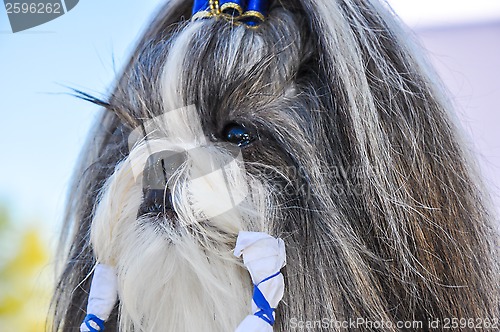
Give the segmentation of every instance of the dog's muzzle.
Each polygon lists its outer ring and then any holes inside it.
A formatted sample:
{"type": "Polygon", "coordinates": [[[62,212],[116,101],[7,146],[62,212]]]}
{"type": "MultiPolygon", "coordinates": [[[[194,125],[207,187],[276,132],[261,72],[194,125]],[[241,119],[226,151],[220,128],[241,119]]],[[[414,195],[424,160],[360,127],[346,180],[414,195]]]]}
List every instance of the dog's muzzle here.
{"type": "Polygon", "coordinates": [[[163,215],[168,219],[174,219],[176,215],[173,204],[173,198],[169,184],[169,180],[186,161],[186,156],[185,152],[181,152],[165,150],[151,154],[146,163],[143,173],[143,201],[138,211],[138,217],[148,214],[155,215],[163,215]]]}

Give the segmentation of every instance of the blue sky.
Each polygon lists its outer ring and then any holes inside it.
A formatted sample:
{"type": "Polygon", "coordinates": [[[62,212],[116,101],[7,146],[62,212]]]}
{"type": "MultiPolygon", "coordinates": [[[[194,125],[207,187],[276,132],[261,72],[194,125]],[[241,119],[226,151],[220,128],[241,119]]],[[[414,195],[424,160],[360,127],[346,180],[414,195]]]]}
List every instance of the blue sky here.
{"type": "MultiPolygon", "coordinates": [[[[55,20],[24,32],[12,34],[4,7],[0,5],[0,108],[1,116],[0,145],[1,157],[0,188],[0,202],[9,206],[16,220],[39,220],[45,222],[50,232],[56,233],[55,225],[59,224],[69,181],[81,147],[98,110],[95,106],[68,95],[71,87],[101,96],[106,94],[115,76],[127,59],[137,37],[145,27],[154,11],[163,1],[154,0],[132,1],[107,0],[103,1],[80,0],[79,4],[71,11],[55,20]]],[[[393,0],[393,4],[406,21],[413,25],[444,24],[472,19],[489,19],[500,16],[500,0],[476,0],[466,9],[455,0],[426,1],[406,0],[393,0]]]]}
{"type": "Polygon", "coordinates": [[[125,6],[123,1],[114,0],[100,1],[88,1],[82,0],[74,9],[61,17],[38,27],[16,34],[11,32],[4,6],[0,6],[0,109],[1,115],[0,146],[2,164],[0,175],[0,202],[9,206],[17,220],[42,220],[49,223],[58,223],[66,194],[66,186],[69,182],[78,154],[93,120],[98,111],[97,107],[68,95],[70,86],[99,95],[105,94],[128,56],[136,38],[158,5],[158,1],[131,1],[125,6]]]}

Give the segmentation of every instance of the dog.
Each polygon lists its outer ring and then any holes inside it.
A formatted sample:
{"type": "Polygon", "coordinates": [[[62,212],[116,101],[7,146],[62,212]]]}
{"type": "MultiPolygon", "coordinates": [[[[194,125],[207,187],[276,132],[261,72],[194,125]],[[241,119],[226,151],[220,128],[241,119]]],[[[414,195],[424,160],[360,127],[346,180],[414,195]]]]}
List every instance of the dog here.
{"type": "Polygon", "coordinates": [[[424,60],[419,48],[385,3],[374,0],[278,0],[263,4],[264,14],[232,5],[223,10],[228,1],[202,3],[174,0],[167,2],[141,39],[109,98],[104,101],[82,93],[81,97],[104,107],[88,140],[70,193],[61,244],[66,260],[53,300],[53,331],[74,331],[85,319],[91,283],[98,264],[112,267],[118,301],[104,322],[108,331],[233,331],[252,311],[252,279],[244,264],[233,252],[240,232],[257,232],[281,239],[286,249],[286,266],[281,269],[283,299],[272,312],[272,330],[444,331],[488,327],[498,331],[500,312],[499,269],[495,227],[485,191],[450,114],[450,108],[436,76],[424,60]]]}

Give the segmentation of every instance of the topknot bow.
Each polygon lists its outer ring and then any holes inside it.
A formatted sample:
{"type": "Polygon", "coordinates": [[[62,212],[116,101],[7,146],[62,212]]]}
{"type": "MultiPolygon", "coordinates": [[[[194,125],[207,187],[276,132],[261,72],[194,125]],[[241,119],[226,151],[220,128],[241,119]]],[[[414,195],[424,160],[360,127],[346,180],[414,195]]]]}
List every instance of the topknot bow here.
{"type": "Polygon", "coordinates": [[[192,15],[192,20],[203,18],[216,17],[222,17],[234,23],[242,23],[250,27],[255,27],[264,22],[269,8],[269,0],[194,0],[192,15]]]}

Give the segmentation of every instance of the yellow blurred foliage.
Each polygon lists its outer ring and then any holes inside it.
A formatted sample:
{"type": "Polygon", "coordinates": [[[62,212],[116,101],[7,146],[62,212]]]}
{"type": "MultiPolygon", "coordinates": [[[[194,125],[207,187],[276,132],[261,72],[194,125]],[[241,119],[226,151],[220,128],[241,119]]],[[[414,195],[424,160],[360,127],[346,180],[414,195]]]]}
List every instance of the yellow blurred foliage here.
{"type": "Polygon", "coordinates": [[[47,265],[50,257],[48,245],[43,239],[41,231],[34,226],[15,227],[10,223],[6,213],[3,210],[0,214],[0,241],[2,252],[0,256],[0,332],[39,332],[44,331],[49,302],[52,290],[47,265]]]}

